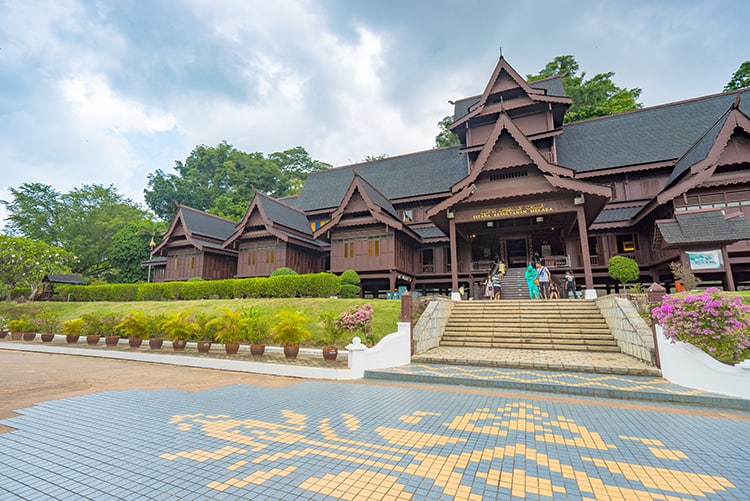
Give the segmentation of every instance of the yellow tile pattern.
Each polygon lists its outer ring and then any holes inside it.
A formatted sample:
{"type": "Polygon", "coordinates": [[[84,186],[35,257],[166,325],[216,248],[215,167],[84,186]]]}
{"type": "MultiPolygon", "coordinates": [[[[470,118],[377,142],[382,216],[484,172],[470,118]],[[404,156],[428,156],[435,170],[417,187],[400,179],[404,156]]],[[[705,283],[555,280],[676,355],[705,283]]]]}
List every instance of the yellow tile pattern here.
{"type": "MultiPolygon", "coordinates": [[[[298,482],[297,488],[342,499],[409,499],[413,496],[401,479],[404,474],[424,480],[434,494],[469,500],[481,500],[483,489],[474,492],[471,485],[481,479],[485,485],[508,490],[511,495],[521,497],[567,495],[566,487],[540,475],[544,471],[556,473],[568,481],[573,481],[581,496],[588,499],[692,499],[735,487],[727,478],[676,469],[647,466],[580,454],[582,460],[592,465],[591,469],[576,468],[523,443],[481,448],[456,453],[434,452],[440,448],[466,442],[464,431],[492,437],[506,437],[511,430],[527,433],[539,444],[547,443],[562,447],[574,447],[580,452],[614,450],[618,445],[604,441],[600,434],[564,416],[554,416],[527,402],[513,402],[497,408],[478,408],[431,428],[432,433],[406,428],[380,426],[373,428],[373,441],[354,440],[341,435],[362,426],[356,416],[349,414],[315,420],[306,415],[287,410],[282,411],[279,422],[194,414],[173,417],[170,422],[180,429],[185,425],[195,433],[232,443],[215,451],[195,450],[161,454],[161,458],[172,461],[182,458],[199,462],[223,459],[231,455],[242,455],[243,459],[235,461],[226,468],[230,471],[248,471],[247,476],[211,481],[206,487],[220,491],[264,484],[272,478],[289,476],[313,457],[355,467],[354,472],[314,473],[298,482]],[[607,483],[591,472],[606,471],[628,481],[627,487],[607,483]],[[478,463],[494,461],[494,464],[512,465],[506,469],[475,470],[478,463]],[[272,452],[257,454],[273,446],[277,448],[272,452]],[[677,495],[664,495],[661,490],[671,491],[677,495]],[[532,463],[524,469],[517,466],[532,463]]],[[[668,449],[660,440],[622,435],[619,440],[641,443],[658,458],[677,461],[688,458],[682,451],[668,449]]],[[[440,417],[437,413],[413,412],[398,418],[406,425],[418,424],[425,416],[440,417]]]]}

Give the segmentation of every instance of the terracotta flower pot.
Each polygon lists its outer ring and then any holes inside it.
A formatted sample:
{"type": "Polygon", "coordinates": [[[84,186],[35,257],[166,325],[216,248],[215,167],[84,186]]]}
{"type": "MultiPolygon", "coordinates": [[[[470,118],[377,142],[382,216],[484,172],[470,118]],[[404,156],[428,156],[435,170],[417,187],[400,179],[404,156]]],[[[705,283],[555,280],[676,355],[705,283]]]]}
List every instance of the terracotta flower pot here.
{"type": "Polygon", "coordinates": [[[77,344],[79,340],[80,336],[78,335],[66,335],[66,342],[69,344],[77,344]]]}
{"type": "Polygon", "coordinates": [[[237,341],[238,342],[224,343],[225,350],[227,354],[235,354],[239,351],[240,343],[237,341]]]}
{"type": "Polygon", "coordinates": [[[14,331],[12,332],[11,333],[11,340],[21,340],[23,336],[23,333],[19,331],[18,332],[14,331]]]}
{"type": "Polygon", "coordinates": [[[119,342],[120,336],[118,335],[107,335],[109,336],[105,336],[105,345],[109,347],[114,347],[115,345],[116,347],[119,342]]]}
{"type": "Polygon", "coordinates": [[[138,348],[141,346],[143,339],[142,337],[131,337],[128,339],[128,343],[131,348],[138,348]]]}
{"type": "Polygon", "coordinates": [[[187,340],[181,339],[174,339],[172,342],[173,350],[176,351],[182,351],[186,348],[187,340]]]}
{"type": "Polygon", "coordinates": [[[36,337],[37,333],[32,331],[25,331],[22,333],[22,337],[24,341],[33,341],[36,337]]]}
{"type": "Polygon", "coordinates": [[[300,348],[299,344],[295,344],[297,345],[285,345],[283,346],[284,352],[285,357],[288,359],[296,359],[300,348]]]}
{"type": "Polygon", "coordinates": [[[250,351],[252,356],[255,357],[260,357],[264,354],[265,350],[265,344],[251,344],[250,347],[250,351]]]}
{"type": "Polygon", "coordinates": [[[86,341],[88,345],[94,345],[98,344],[99,341],[101,336],[97,335],[87,335],[86,337],[86,341]]]}
{"type": "Polygon", "coordinates": [[[336,361],[338,352],[338,348],[336,347],[323,347],[322,350],[323,357],[325,361],[333,362],[336,361]]]}
{"type": "Polygon", "coordinates": [[[154,350],[158,349],[162,349],[161,348],[163,344],[163,338],[150,338],[149,341],[149,347],[154,350]]]}
{"type": "Polygon", "coordinates": [[[3,330],[0,330],[0,339],[3,339],[8,335],[9,331],[5,329],[1,329],[3,330]]]}
{"type": "Polygon", "coordinates": [[[207,353],[209,352],[212,345],[211,341],[202,340],[197,342],[197,349],[199,353],[207,353]]]}
{"type": "Polygon", "coordinates": [[[43,333],[42,332],[41,337],[42,342],[47,343],[52,342],[54,339],[55,335],[52,333],[43,333]]]}

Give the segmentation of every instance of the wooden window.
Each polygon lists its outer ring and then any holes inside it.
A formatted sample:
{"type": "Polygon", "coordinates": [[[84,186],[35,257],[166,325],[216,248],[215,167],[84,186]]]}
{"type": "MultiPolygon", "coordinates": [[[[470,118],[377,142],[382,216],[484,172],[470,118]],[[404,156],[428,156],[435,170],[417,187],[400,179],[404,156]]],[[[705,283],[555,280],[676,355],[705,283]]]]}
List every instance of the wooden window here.
{"type": "Polygon", "coordinates": [[[191,269],[194,269],[195,265],[195,257],[192,257],[191,260],[191,269]]]}

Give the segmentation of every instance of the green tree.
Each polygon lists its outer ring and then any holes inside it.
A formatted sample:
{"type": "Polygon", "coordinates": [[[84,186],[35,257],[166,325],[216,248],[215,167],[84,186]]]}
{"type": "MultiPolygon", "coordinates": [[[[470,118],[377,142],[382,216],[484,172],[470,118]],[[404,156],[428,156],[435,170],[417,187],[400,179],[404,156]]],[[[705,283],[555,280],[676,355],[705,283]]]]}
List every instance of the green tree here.
{"type": "Polygon", "coordinates": [[[25,183],[18,188],[10,187],[9,191],[14,198],[10,201],[1,201],[8,213],[5,232],[11,235],[22,236],[47,243],[51,245],[57,245],[61,244],[60,233],[61,229],[59,219],[62,209],[61,194],[51,186],[40,183],[25,183]]]}
{"type": "Polygon", "coordinates": [[[299,193],[306,180],[307,175],[312,172],[326,170],[332,167],[330,164],[313,159],[301,145],[287,150],[270,154],[269,159],[275,162],[281,170],[286,186],[284,192],[278,195],[291,195],[299,193]]]}
{"type": "Polygon", "coordinates": [[[59,193],[50,186],[39,183],[27,183],[18,188],[9,189],[14,199],[4,203],[8,211],[9,233],[63,248],[77,257],[77,261],[72,263],[73,271],[93,278],[107,278],[107,274],[112,272],[112,264],[107,260],[113,235],[130,222],[137,222],[146,218],[146,213],[130,200],[120,195],[113,186],[85,185],[64,194],[59,193]]]}
{"type": "Polygon", "coordinates": [[[637,263],[634,259],[617,255],[609,259],[608,264],[608,272],[611,278],[623,285],[638,280],[640,273],[639,267],[637,263]]]}
{"type": "Polygon", "coordinates": [[[460,137],[450,130],[450,126],[453,122],[453,116],[448,115],[438,122],[439,132],[435,139],[435,148],[445,147],[459,145],[460,143],[460,137]]]}
{"type": "Polygon", "coordinates": [[[599,73],[589,80],[585,80],[586,72],[578,74],[579,64],[571,54],[556,57],[550,62],[536,75],[527,75],[527,81],[531,82],[555,75],[561,75],[563,85],[567,94],[572,100],[572,104],[566,114],[564,121],[571,122],[628,111],[641,108],[642,104],[637,101],[642,91],[638,88],[627,89],[618,87],[612,80],[615,72],[599,73]]]}
{"type": "Polygon", "coordinates": [[[363,160],[363,162],[370,162],[374,161],[381,160],[388,158],[388,154],[380,154],[378,155],[366,155],[363,160]]]}
{"type": "Polygon", "coordinates": [[[167,229],[167,223],[148,220],[130,222],[114,234],[108,253],[108,259],[113,268],[111,281],[122,283],[133,283],[147,280],[148,270],[139,264],[148,260],[152,249],[158,242],[167,229]]]}
{"type": "Polygon", "coordinates": [[[742,63],[736,72],[732,76],[730,80],[726,85],[723,90],[725,92],[736,90],[747,87],[750,87],[750,60],[742,63]]]}
{"type": "Polygon", "coordinates": [[[42,279],[46,274],[61,273],[69,273],[72,265],[75,261],[75,256],[61,248],[49,245],[43,242],[21,237],[14,237],[0,234],[0,285],[8,300],[14,287],[24,286],[31,288],[32,296],[36,294],[42,283],[42,279]]]}
{"type": "Polygon", "coordinates": [[[171,220],[176,210],[174,201],[230,219],[240,220],[253,196],[253,187],[272,196],[284,196],[299,190],[309,172],[329,168],[330,165],[312,159],[302,146],[265,156],[261,153],[246,153],[238,150],[225,141],[214,147],[202,145],[195,148],[184,162],[176,161],[174,174],[158,170],[149,175],[145,198],[147,204],[156,215],[165,220],[171,220]]]}

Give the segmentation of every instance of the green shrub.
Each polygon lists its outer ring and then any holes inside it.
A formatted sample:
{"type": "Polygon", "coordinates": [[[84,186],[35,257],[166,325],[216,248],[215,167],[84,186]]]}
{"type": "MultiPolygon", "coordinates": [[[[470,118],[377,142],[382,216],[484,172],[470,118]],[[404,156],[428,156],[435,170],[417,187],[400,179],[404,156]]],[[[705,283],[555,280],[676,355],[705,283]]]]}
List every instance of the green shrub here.
{"type": "Polygon", "coordinates": [[[611,278],[622,284],[630,283],[637,281],[640,275],[639,267],[637,263],[634,259],[623,256],[614,256],[608,260],[608,272],[611,278]]]}
{"type": "Polygon", "coordinates": [[[339,297],[346,299],[356,298],[359,295],[360,287],[356,285],[346,284],[342,284],[339,288],[339,297]]]}
{"type": "Polygon", "coordinates": [[[276,269],[272,272],[270,276],[272,277],[286,275],[297,275],[297,272],[290,268],[286,267],[281,267],[276,269]]]}
{"type": "Polygon", "coordinates": [[[359,276],[354,269],[347,269],[341,274],[340,278],[341,284],[359,285],[361,281],[359,276]]]}

